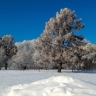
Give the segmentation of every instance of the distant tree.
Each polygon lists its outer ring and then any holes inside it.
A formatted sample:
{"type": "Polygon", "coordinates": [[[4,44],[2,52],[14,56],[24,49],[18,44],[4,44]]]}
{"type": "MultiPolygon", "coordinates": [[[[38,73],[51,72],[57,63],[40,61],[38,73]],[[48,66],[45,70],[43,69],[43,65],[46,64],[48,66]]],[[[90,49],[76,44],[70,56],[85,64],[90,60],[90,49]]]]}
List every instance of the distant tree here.
{"type": "Polygon", "coordinates": [[[35,40],[31,40],[29,41],[25,41],[17,43],[16,44],[16,45],[18,49],[18,50],[17,54],[13,56],[11,60],[8,62],[10,67],[13,67],[15,70],[15,68],[20,69],[33,69],[35,65],[34,61],[36,61],[32,58],[34,57],[35,50],[34,46],[35,48],[36,42],[35,40]]]}
{"type": "MultiPolygon", "coordinates": [[[[5,35],[7,36],[2,36],[4,37],[0,38],[0,66],[3,66],[1,65],[5,66],[5,70],[6,68],[7,70],[8,64],[7,62],[9,58],[10,60],[12,56],[16,54],[17,50],[17,48],[14,44],[14,38],[10,35],[5,35]]],[[[0,67],[0,69],[1,69],[1,68],[0,67]]]]}
{"type": "Polygon", "coordinates": [[[70,9],[64,8],[66,9],[62,9],[61,8],[60,13],[56,13],[56,18],[51,18],[46,24],[45,29],[42,35],[41,34],[41,38],[39,38],[38,45],[41,45],[36,47],[37,50],[41,51],[40,56],[42,56],[41,62],[40,63],[44,64],[49,63],[54,61],[55,62],[59,64],[58,68],[58,72],[61,72],[62,66],[62,64],[70,64],[68,63],[75,64],[79,64],[83,61],[81,61],[82,54],[84,51],[78,46],[85,45],[85,43],[83,39],[84,39],[80,34],[80,36],[75,34],[75,30],[78,31],[85,27],[83,26],[85,25],[81,24],[81,19],[77,20],[76,19],[76,14],[72,11],[70,9]]]}
{"type": "Polygon", "coordinates": [[[0,50],[0,69],[1,71],[1,67],[4,66],[5,66],[4,63],[5,62],[7,58],[4,48],[1,47],[0,50]]]}
{"type": "Polygon", "coordinates": [[[86,54],[83,56],[82,57],[83,59],[87,59],[85,61],[84,67],[86,70],[95,69],[96,69],[96,45],[88,43],[86,46],[82,46],[83,49],[86,50],[86,54]]]}

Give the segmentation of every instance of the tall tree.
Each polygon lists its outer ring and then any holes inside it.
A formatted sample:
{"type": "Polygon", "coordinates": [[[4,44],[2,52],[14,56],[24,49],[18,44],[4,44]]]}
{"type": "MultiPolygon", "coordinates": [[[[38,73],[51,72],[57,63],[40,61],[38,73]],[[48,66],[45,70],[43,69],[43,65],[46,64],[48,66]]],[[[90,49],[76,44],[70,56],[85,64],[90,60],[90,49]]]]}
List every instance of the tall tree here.
{"type": "Polygon", "coordinates": [[[1,54],[0,59],[3,59],[1,60],[0,61],[3,61],[1,62],[3,63],[0,62],[0,66],[2,66],[2,64],[6,67],[5,68],[6,70],[8,66],[7,62],[9,58],[10,60],[12,56],[16,54],[17,50],[17,48],[14,44],[14,38],[10,35],[5,35],[7,36],[2,36],[4,37],[0,38],[0,54],[1,52],[0,56],[1,54]]]}
{"type": "Polygon", "coordinates": [[[81,22],[82,21],[81,19],[77,20],[76,19],[76,15],[73,10],[72,12],[70,9],[64,8],[66,9],[62,9],[61,8],[60,13],[56,13],[56,18],[51,18],[46,24],[45,29],[43,33],[39,39],[39,40],[38,44],[42,45],[36,48],[39,50],[41,50],[41,56],[43,57],[41,62],[44,63],[50,62],[49,63],[53,61],[57,63],[59,63],[58,72],[61,72],[62,67],[62,63],[63,64],[67,63],[68,64],[70,63],[75,64],[80,62],[83,50],[82,51],[79,46],[84,45],[85,43],[83,39],[84,39],[81,35],[79,36],[75,34],[77,30],[78,31],[85,27],[84,26],[81,22]],[[80,52],[81,51],[81,54],[80,52]]]}

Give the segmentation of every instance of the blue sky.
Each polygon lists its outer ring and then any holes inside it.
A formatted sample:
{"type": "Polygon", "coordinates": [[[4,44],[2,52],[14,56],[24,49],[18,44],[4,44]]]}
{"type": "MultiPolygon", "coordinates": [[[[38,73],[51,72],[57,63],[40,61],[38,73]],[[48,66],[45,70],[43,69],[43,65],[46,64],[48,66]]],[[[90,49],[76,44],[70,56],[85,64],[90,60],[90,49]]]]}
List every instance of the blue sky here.
{"type": "Polygon", "coordinates": [[[55,15],[57,11],[59,12],[61,8],[68,8],[72,10],[75,10],[76,16],[77,14],[77,19],[80,18],[82,18],[82,22],[85,24],[85,28],[80,31],[79,34],[82,34],[85,38],[91,42],[91,43],[96,44],[96,9],[96,0],[0,0],[0,36],[8,35],[12,35],[15,39],[16,42],[21,42],[24,40],[30,40],[38,38],[43,31],[45,27],[45,23],[52,17],[55,17],[55,15]]]}

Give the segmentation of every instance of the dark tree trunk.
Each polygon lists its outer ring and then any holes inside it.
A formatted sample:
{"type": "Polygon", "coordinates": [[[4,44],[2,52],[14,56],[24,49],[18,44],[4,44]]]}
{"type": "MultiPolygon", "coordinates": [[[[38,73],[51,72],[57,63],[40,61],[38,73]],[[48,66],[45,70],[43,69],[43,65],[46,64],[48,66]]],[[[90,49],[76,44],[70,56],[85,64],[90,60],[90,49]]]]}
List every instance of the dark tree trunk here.
{"type": "Polygon", "coordinates": [[[90,64],[87,64],[87,67],[86,65],[85,70],[90,70],[91,68],[90,69],[90,64]]]}
{"type": "Polygon", "coordinates": [[[7,70],[8,65],[6,63],[5,66],[5,70],[7,70]]]}
{"type": "Polygon", "coordinates": [[[62,67],[62,63],[63,62],[59,63],[58,70],[58,72],[61,72],[62,67]]]}
{"type": "Polygon", "coordinates": [[[91,68],[92,60],[87,60],[87,61],[84,66],[85,68],[85,70],[90,70],[91,68]]]}
{"type": "Polygon", "coordinates": [[[0,66],[0,71],[1,69],[1,64],[0,66]]]}

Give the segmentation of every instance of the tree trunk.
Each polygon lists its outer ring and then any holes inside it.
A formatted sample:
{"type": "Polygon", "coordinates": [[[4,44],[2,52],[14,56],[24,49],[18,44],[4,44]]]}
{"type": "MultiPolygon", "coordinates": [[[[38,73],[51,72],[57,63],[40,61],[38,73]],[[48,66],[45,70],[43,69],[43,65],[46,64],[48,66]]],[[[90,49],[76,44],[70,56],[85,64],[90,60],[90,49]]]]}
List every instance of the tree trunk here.
{"type": "Polygon", "coordinates": [[[63,62],[59,63],[58,70],[58,72],[61,72],[62,67],[62,63],[63,62]]]}
{"type": "Polygon", "coordinates": [[[5,70],[7,70],[8,65],[6,63],[5,66],[5,70]]]}
{"type": "Polygon", "coordinates": [[[86,67],[86,70],[90,70],[90,65],[89,63],[86,67]]]}
{"type": "Polygon", "coordinates": [[[1,64],[0,66],[0,71],[1,69],[1,64]]]}
{"type": "Polygon", "coordinates": [[[85,70],[90,70],[91,68],[92,60],[88,60],[85,65],[85,70]]]}

